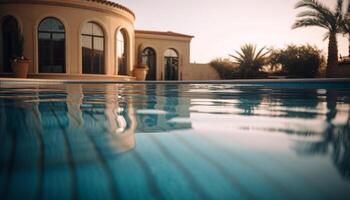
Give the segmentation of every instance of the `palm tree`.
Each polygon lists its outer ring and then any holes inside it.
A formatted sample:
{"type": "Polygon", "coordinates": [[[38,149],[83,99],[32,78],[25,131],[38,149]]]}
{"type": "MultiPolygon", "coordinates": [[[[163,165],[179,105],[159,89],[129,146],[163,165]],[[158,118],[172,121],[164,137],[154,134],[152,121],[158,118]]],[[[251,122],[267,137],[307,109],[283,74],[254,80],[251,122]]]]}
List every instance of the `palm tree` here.
{"type": "Polygon", "coordinates": [[[350,58],[350,4],[347,12],[344,18],[342,25],[342,32],[344,35],[348,35],[349,43],[349,55],[348,55],[350,58]]]}
{"type": "Polygon", "coordinates": [[[254,78],[258,77],[259,74],[261,69],[266,63],[267,57],[267,53],[268,55],[269,51],[265,51],[266,48],[264,47],[259,50],[257,50],[257,46],[252,44],[246,44],[242,46],[241,45],[240,51],[235,51],[237,55],[228,55],[231,57],[235,59],[235,63],[239,65],[240,71],[242,72],[243,78],[254,78]]]}
{"type": "Polygon", "coordinates": [[[300,0],[295,7],[296,9],[301,8],[305,8],[309,9],[298,14],[298,18],[292,27],[294,29],[298,28],[303,27],[315,26],[323,28],[327,30],[324,40],[329,39],[328,51],[327,68],[326,72],[328,77],[330,76],[334,67],[338,65],[338,49],[336,35],[341,32],[341,25],[343,22],[343,12],[344,0],[337,0],[337,6],[335,10],[329,8],[317,0],[300,0]]]}

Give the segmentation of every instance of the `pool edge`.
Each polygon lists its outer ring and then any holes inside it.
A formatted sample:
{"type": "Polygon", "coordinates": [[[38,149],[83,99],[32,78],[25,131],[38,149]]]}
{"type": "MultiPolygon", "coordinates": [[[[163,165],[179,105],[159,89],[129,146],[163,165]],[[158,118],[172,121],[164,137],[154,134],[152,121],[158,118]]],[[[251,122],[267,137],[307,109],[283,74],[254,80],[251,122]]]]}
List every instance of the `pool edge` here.
{"type": "Polygon", "coordinates": [[[0,78],[0,84],[39,84],[37,83],[44,84],[82,84],[80,83],[87,84],[248,84],[253,83],[251,84],[262,83],[317,83],[342,82],[342,83],[346,82],[350,83],[350,78],[324,78],[302,79],[251,79],[229,80],[197,80],[175,81],[112,81],[90,80],[69,80],[47,79],[26,79],[4,78],[0,78]]]}

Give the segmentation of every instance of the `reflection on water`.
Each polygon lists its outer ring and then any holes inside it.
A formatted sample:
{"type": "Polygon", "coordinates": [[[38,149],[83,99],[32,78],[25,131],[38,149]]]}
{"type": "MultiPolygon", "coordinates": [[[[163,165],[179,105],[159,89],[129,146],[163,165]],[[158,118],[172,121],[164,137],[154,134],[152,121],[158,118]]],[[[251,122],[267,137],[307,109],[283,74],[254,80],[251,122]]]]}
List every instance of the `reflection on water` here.
{"type": "Polygon", "coordinates": [[[159,198],[164,199],[277,198],[335,198],[345,198],[349,196],[350,176],[350,85],[346,83],[332,84],[315,84],[213,85],[132,85],[96,84],[38,85],[0,84],[0,199],[114,199],[119,198],[134,199],[141,198],[146,199],[159,198]]]}
{"type": "Polygon", "coordinates": [[[350,112],[349,99],[342,103],[338,103],[339,101],[339,95],[335,91],[329,90],[326,94],[326,104],[328,112],[327,111],[326,118],[327,126],[325,130],[321,133],[321,139],[317,141],[311,142],[306,141],[298,143],[298,152],[309,155],[318,155],[316,154],[325,155],[330,154],[333,161],[340,174],[346,179],[350,180],[350,112]]]}
{"type": "Polygon", "coordinates": [[[191,128],[191,124],[189,119],[190,115],[189,113],[190,99],[188,98],[180,98],[181,91],[179,91],[179,85],[167,85],[163,86],[149,85],[138,85],[140,91],[145,91],[144,94],[138,94],[138,98],[139,102],[137,103],[138,109],[137,113],[138,129],[139,132],[149,133],[160,132],[165,132],[174,130],[189,129],[191,128]]]}

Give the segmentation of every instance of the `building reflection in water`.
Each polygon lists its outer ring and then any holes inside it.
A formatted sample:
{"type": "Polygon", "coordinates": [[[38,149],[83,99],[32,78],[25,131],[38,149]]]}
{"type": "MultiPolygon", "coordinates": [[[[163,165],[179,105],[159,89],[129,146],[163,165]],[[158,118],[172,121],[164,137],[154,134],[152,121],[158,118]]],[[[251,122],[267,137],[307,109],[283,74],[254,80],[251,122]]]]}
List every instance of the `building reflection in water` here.
{"type": "Polygon", "coordinates": [[[91,136],[92,140],[96,140],[101,147],[102,148],[108,147],[112,148],[111,152],[118,153],[129,151],[135,147],[135,135],[136,123],[132,103],[120,98],[118,91],[118,86],[110,84],[111,85],[70,85],[67,89],[67,104],[70,130],[83,130],[91,136]]]}
{"type": "MultiPolygon", "coordinates": [[[[24,186],[30,191],[35,191],[42,182],[37,177],[42,175],[43,171],[38,168],[38,165],[42,166],[43,143],[43,139],[41,123],[41,116],[38,107],[38,95],[35,86],[28,88],[22,88],[15,86],[9,87],[3,86],[1,87],[0,110],[0,120],[2,121],[0,135],[0,162],[1,170],[0,179],[2,184],[0,188],[0,199],[14,199],[18,191],[24,191],[22,181],[17,181],[21,177],[25,179],[25,181],[32,184],[24,186]],[[33,175],[16,173],[15,172],[28,170],[26,169],[33,169],[33,175]]],[[[36,198],[36,193],[28,193],[26,198],[36,198]]]]}
{"type": "MultiPolygon", "coordinates": [[[[273,154],[288,163],[289,156],[293,156],[294,168],[298,170],[300,164],[307,162],[306,156],[322,155],[322,161],[332,161],[335,165],[328,170],[337,171],[343,177],[349,181],[350,163],[350,97],[347,89],[291,89],[250,86],[220,85],[160,85],[68,84],[64,85],[0,85],[0,162],[2,167],[0,178],[0,199],[23,199],[18,191],[31,191],[25,194],[27,199],[45,199],[46,194],[60,194],[60,199],[77,199],[77,194],[89,196],[85,188],[94,188],[100,195],[108,194],[111,199],[116,199],[113,188],[128,189],[133,187],[124,187],[129,180],[136,180],[142,182],[144,176],[146,185],[157,189],[153,191],[163,191],[168,179],[158,183],[156,178],[163,178],[173,166],[174,180],[181,174],[192,180],[201,180],[207,173],[194,175],[203,168],[218,169],[222,174],[241,172],[230,167],[240,165],[245,170],[252,166],[252,174],[265,168],[261,163],[270,161],[262,156],[266,151],[273,150],[273,154]],[[269,144],[272,148],[265,147],[259,148],[260,144],[269,144]],[[23,177],[30,184],[22,184],[23,177]],[[274,147],[277,140],[283,142],[274,147]],[[257,155],[244,154],[248,151],[257,155]],[[31,172],[26,174],[20,174],[21,171],[31,172]],[[226,162],[220,160],[222,155],[226,162]]],[[[271,166],[278,167],[278,162],[271,162],[271,166]]],[[[226,180],[229,176],[222,175],[221,179],[226,180]]],[[[203,179],[200,185],[205,185],[207,180],[203,179]]],[[[245,176],[236,175],[246,181],[245,176]]],[[[281,170],[286,171],[292,165],[281,170]]],[[[272,173],[272,178],[278,178],[272,173]]]]}
{"type": "Polygon", "coordinates": [[[0,119],[1,123],[0,140],[0,162],[1,166],[0,177],[0,199],[46,199],[45,194],[58,194],[59,199],[73,199],[78,190],[78,186],[83,184],[86,176],[91,180],[97,180],[95,187],[104,187],[98,185],[106,181],[113,182],[113,167],[109,162],[117,158],[120,154],[135,149],[135,131],[137,124],[132,105],[127,98],[123,99],[118,93],[119,89],[117,85],[82,85],[78,84],[56,85],[18,85],[1,85],[0,102],[0,119]],[[18,193],[17,191],[29,191],[26,193],[18,193]],[[19,180],[25,180],[28,185],[19,180]],[[22,174],[21,171],[30,173],[22,174]]]}
{"type": "Polygon", "coordinates": [[[138,91],[138,97],[133,99],[134,105],[137,109],[137,113],[136,117],[138,122],[137,132],[146,133],[166,132],[178,130],[182,130],[191,129],[192,127],[190,119],[190,114],[189,107],[190,109],[191,98],[184,97],[183,94],[187,90],[183,90],[183,85],[176,85],[138,85],[133,87],[138,91]]]}
{"type": "Polygon", "coordinates": [[[135,132],[137,123],[132,102],[127,99],[122,99],[118,92],[118,86],[112,85],[106,85],[106,107],[105,112],[107,127],[109,132],[112,136],[113,140],[110,140],[111,144],[120,152],[124,152],[129,150],[135,147],[135,132]]]}
{"type": "MultiPolygon", "coordinates": [[[[50,151],[56,147],[64,152],[70,147],[85,155],[84,150],[88,149],[90,143],[95,143],[97,149],[103,149],[112,153],[120,153],[131,150],[135,147],[135,139],[134,135],[137,124],[132,103],[127,99],[121,99],[121,95],[118,94],[118,86],[114,85],[100,85],[96,86],[92,85],[70,84],[66,85],[26,85],[24,89],[19,85],[8,85],[8,90],[2,88],[1,101],[1,126],[4,131],[0,132],[9,136],[16,131],[18,137],[22,133],[31,132],[41,138],[43,145],[51,146],[50,151]]],[[[32,140],[27,140],[26,143],[37,142],[32,140]]]]}

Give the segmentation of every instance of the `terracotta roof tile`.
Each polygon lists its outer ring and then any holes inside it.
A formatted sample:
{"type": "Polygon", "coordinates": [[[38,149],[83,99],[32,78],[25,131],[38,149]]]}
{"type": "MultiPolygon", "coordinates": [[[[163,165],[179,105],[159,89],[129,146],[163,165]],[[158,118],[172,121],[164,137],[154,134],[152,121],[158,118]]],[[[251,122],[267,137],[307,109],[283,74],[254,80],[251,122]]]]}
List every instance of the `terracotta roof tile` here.
{"type": "Polygon", "coordinates": [[[131,14],[135,17],[135,14],[128,8],[124,6],[114,2],[107,0],[85,0],[87,1],[99,3],[110,6],[123,10],[131,14]]]}
{"type": "Polygon", "coordinates": [[[144,34],[150,34],[161,35],[172,36],[183,37],[194,38],[194,36],[190,35],[183,34],[170,31],[164,32],[160,31],[156,31],[140,30],[135,30],[135,33],[144,34]]]}

